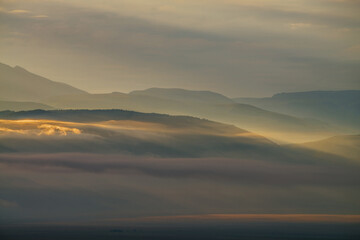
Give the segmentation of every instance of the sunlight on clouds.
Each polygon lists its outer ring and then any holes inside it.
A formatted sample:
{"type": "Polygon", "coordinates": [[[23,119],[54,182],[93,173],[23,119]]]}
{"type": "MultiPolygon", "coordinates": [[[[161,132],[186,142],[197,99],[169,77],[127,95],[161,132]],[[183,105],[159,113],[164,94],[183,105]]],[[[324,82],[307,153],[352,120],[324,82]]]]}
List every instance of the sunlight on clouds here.
{"type": "Polygon", "coordinates": [[[43,124],[37,127],[40,129],[41,129],[40,135],[44,134],[47,135],[53,135],[58,134],[66,136],[68,133],[81,134],[81,132],[80,130],[76,128],[72,128],[64,127],[48,124],[43,124]]]}
{"type": "Polygon", "coordinates": [[[41,135],[58,135],[65,136],[69,134],[81,134],[81,130],[77,129],[78,128],[62,126],[65,123],[60,122],[45,120],[0,120],[0,134],[29,134],[34,135],[32,134],[41,135]]]}
{"type": "Polygon", "coordinates": [[[24,134],[27,132],[24,130],[19,130],[7,128],[0,127],[0,134],[3,133],[15,133],[24,134]]]}
{"type": "Polygon", "coordinates": [[[117,132],[131,132],[132,135],[138,132],[142,134],[148,133],[157,134],[203,134],[215,136],[236,137],[246,137],[259,138],[260,135],[241,130],[242,129],[230,129],[214,130],[214,126],[212,126],[212,122],[209,122],[208,125],[200,126],[193,126],[179,127],[169,126],[165,124],[149,122],[144,122],[129,120],[113,120],[100,122],[88,123],[67,122],[50,120],[34,119],[26,119],[24,120],[0,120],[0,133],[7,133],[47,135],[58,135],[65,136],[69,134],[80,134],[89,132],[88,129],[93,128],[107,130],[117,132]]]}
{"type": "Polygon", "coordinates": [[[31,11],[19,9],[15,9],[17,10],[13,10],[9,11],[9,13],[18,14],[28,13],[31,11]]]}

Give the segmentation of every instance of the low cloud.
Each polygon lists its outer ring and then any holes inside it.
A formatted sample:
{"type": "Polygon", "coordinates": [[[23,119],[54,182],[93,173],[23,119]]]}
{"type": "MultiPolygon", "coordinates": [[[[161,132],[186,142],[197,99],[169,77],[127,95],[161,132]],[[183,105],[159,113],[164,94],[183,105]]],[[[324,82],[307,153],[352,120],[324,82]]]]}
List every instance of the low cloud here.
{"type": "Polygon", "coordinates": [[[39,134],[40,135],[44,134],[45,135],[52,135],[56,134],[65,135],[65,136],[69,133],[77,134],[81,134],[81,132],[80,130],[76,128],[72,128],[59,126],[48,124],[43,124],[37,127],[41,130],[39,134]]]}
{"type": "Polygon", "coordinates": [[[31,136],[32,135],[60,135],[65,136],[69,134],[81,134],[81,130],[77,128],[64,126],[65,125],[76,125],[73,123],[68,123],[52,121],[44,120],[17,120],[13,121],[5,120],[0,120],[0,136],[6,134],[4,135],[11,134],[18,134],[31,136]]]}
{"type": "Polygon", "coordinates": [[[54,172],[75,171],[95,173],[101,173],[151,176],[161,178],[181,178],[216,180],[227,181],[245,184],[280,185],[344,185],[351,186],[358,185],[360,178],[358,175],[359,166],[336,165],[328,164],[317,165],[309,164],[296,164],[289,162],[285,162],[279,163],[267,160],[216,158],[167,158],[139,157],[126,155],[100,154],[61,153],[57,154],[0,154],[0,163],[8,166],[36,171],[40,171],[45,169],[49,172],[52,168],[54,172]]]}

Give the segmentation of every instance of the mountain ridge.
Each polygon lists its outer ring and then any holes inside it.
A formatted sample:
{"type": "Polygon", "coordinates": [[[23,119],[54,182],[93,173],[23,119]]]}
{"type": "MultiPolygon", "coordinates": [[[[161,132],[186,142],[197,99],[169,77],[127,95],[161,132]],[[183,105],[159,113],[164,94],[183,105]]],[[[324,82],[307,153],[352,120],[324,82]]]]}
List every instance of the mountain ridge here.
{"type": "Polygon", "coordinates": [[[274,111],[299,117],[313,117],[337,125],[347,127],[351,129],[360,130],[360,127],[358,123],[360,120],[360,90],[342,90],[340,91],[316,91],[302,92],[282,93],[276,94],[271,97],[265,98],[234,98],[233,100],[240,103],[250,104],[270,111],[274,111]]]}
{"type": "Polygon", "coordinates": [[[33,73],[23,68],[18,66],[14,67],[1,63],[0,64],[0,92],[1,100],[12,101],[32,101],[36,102],[41,99],[46,98],[51,96],[55,96],[67,94],[79,94],[81,93],[86,94],[87,92],[74,87],[68,84],[53,81],[39,75],[33,73]]]}

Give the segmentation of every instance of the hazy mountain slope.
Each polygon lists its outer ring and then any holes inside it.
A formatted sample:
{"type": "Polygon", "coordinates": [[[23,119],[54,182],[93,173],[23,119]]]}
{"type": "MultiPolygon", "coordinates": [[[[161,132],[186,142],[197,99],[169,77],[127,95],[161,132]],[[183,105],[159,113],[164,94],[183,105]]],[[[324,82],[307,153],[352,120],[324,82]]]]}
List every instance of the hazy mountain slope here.
{"type": "Polygon", "coordinates": [[[192,117],[149,114],[117,110],[92,110],[45,111],[38,110],[25,112],[0,112],[0,144],[3,149],[12,149],[13,151],[28,152],[82,152],[115,153],[150,154],[167,157],[171,156],[176,157],[223,156],[241,156],[245,154],[257,154],[258,150],[264,152],[277,150],[277,145],[263,137],[232,126],[192,117]]]}
{"type": "Polygon", "coordinates": [[[41,99],[53,96],[68,94],[75,94],[86,93],[86,92],[63,83],[55,82],[40,76],[33,74],[22,68],[17,66],[13,68],[7,65],[0,63],[0,100],[19,101],[37,101],[41,99]]]}
{"type": "Polygon", "coordinates": [[[341,136],[336,136],[319,141],[303,143],[304,144],[298,144],[297,146],[320,151],[334,154],[357,160],[360,160],[360,135],[345,135],[341,136]]]}
{"type": "Polygon", "coordinates": [[[127,154],[166,157],[230,157],[281,162],[297,162],[301,163],[312,162],[328,162],[336,159],[327,154],[314,156],[312,151],[304,149],[296,149],[280,146],[259,135],[251,133],[233,126],[197,118],[182,116],[173,116],[158,114],[150,114],[118,110],[58,110],[52,111],[37,110],[33,111],[14,112],[8,111],[0,112],[0,144],[2,151],[9,152],[37,152],[42,153],[71,152],[127,154]]]}
{"type": "Polygon", "coordinates": [[[9,111],[4,111],[0,112],[0,119],[7,120],[36,119],[40,119],[86,123],[100,122],[114,120],[124,120],[144,122],[161,124],[167,126],[192,130],[196,129],[213,132],[214,134],[218,133],[237,134],[247,133],[249,132],[234,126],[198,118],[187,116],[173,116],[165,114],[148,113],[120,110],[54,110],[50,111],[42,110],[34,110],[32,111],[23,111],[19,112],[9,111]]]}
{"type": "Polygon", "coordinates": [[[238,98],[234,99],[236,102],[250,104],[272,111],[281,112],[283,113],[301,117],[312,117],[333,123],[345,126],[349,126],[356,129],[360,128],[359,121],[360,123],[360,90],[349,90],[347,91],[321,91],[303,92],[285,93],[277,94],[270,98],[238,98]]]}
{"type": "Polygon", "coordinates": [[[0,99],[0,111],[10,110],[11,111],[19,111],[34,110],[39,109],[48,110],[55,109],[52,107],[44,104],[33,102],[25,102],[7,101],[1,101],[0,99]]]}
{"type": "Polygon", "coordinates": [[[221,95],[214,93],[187,90],[169,89],[169,93],[166,89],[152,89],[152,90],[138,91],[134,93],[126,94],[122,93],[100,94],[84,94],[61,96],[49,98],[43,101],[43,102],[59,108],[70,109],[124,109],[145,112],[153,112],[177,115],[189,115],[197,117],[204,118],[236,125],[242,128],[285,141],[289,139],[302,142],[326,137],[338,134],[337,130],[323,122],[307,119],[303,119],[268,111],[246,104],[242,104],[236,103],[221,95]],[[180,92],[179,94],[172,95],[173,91],[180,92]]]}

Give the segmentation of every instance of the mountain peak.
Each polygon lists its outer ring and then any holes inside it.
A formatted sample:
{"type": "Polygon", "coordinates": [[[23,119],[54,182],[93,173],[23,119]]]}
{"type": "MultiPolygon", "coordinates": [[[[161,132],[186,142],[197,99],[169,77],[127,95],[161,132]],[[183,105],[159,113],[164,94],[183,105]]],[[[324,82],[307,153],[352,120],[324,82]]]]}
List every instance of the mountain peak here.
{"type": "Polygon", "coordinates": [[[17,65],[14,67],[14,70],[21,71],[29,72],[27,70],[17,65]]]}
{"type": "Polygon", "coordinates": [[[12,67],[5,64],[0,64],[0,94],[1,98],[11,101],[16,101],[35,102],[49,97],[62,95],[86,93],[86,92],[71,86],[64,83],[55,82],[41,76],[34,74],[19,66],[12,67]]]}

